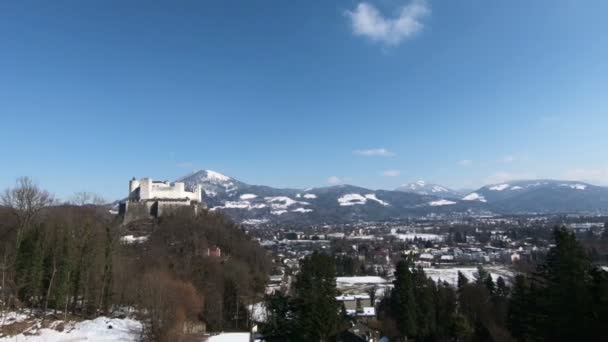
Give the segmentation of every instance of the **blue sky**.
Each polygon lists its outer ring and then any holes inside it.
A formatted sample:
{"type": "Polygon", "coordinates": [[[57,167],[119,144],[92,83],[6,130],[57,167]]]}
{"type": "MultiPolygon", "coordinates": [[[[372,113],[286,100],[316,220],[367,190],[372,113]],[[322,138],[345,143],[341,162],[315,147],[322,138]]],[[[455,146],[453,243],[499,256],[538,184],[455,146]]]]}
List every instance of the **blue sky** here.
{"type": "Polygon", "coordinates": [[[17,176],[28,175],[63,199],[76,191],[93,191],[111,199],[122,197],[132,176],[172,180],[199,168],[213,169],[250,183],[286,187],[321,186],[343,182],[374,188],[393,188],[405,182],[421,179],[460,188],[518,178],[551,178],[587,180],[597,184],[608,184],[608,26],[606,1],[496,1],[474,0],[448,1],[274,1],[17,1],[0,3],[0,142],[4,152],[0,172],[0,189],[11,185],[17,176]]]}

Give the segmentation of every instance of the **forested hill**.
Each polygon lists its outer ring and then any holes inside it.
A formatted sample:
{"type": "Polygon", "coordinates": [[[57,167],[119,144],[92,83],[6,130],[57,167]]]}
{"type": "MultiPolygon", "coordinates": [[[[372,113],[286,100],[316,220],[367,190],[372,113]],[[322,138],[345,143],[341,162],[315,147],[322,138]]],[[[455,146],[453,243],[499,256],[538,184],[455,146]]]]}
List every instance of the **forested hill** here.
{"type": "Polygon", "coordinates": [[[128,228],[123,226],[103,208],[90,205],[53,205],[49,202],[25,209],[21,207],[0,207],[0,269],[4,280],[0,298],[0,309],[28,308],[35,312],[60,311],[76,319],[115,314],[127,306],[135,309],[144,325],[145,340],[176,341],[182,339],[184,322],[206,325],[208,330],[216,331],[245,328],[247,324],[246,305],[260,299],[270,268],[270,263],[265,251],[222,214],[204,211],[197,216],[180,213],[154,221],[133,222],[128,228]],[[123,238],[127,229],[149,236],[132,244],[123,238]],[[209,255],[209,250],[217,251],[218,247],[221,254],[209,255]]]}

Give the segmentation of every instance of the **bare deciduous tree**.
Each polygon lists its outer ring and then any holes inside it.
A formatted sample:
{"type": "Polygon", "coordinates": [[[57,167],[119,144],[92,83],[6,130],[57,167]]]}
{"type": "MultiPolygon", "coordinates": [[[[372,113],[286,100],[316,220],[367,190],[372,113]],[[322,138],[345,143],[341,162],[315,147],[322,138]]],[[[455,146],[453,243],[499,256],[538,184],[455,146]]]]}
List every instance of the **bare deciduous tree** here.
{"type": "Polygon", "coordinates": [[[16,184],[14,188],[9,188],[5,190],[0,199],[1,204],[12,209],[19,221],[16,244],[17,248],[19,246],[24,229],[33,223],[32,222],[41,209],[54,203],[54,198],[52,194],[40,188],[28,177],[21,177],[16,180],[16,184]]]}
{"type": "Polygon", "coordinates": [[[96,194],[91,192],[82,191],[80,192],[76,192],[72,197],[69,202],[72,204],[80,206],[89,205],[101,205],[107,202],[100,196],[96,194]]]}

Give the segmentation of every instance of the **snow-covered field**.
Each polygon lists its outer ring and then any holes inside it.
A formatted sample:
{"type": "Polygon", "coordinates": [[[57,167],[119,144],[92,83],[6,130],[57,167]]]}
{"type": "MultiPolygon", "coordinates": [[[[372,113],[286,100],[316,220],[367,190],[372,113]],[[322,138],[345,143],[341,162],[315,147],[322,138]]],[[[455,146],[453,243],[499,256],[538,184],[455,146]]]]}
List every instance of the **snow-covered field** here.
{"type": "Polygon", "coordinates": [[[249,342],[250,340],[250,334],[248,333],[224,333],[217,335],[213,336],[208,339],[209,342],[249,342]]]}
{"type": "MultiPolygon", "coordinates": [[[[444,281],[454,286],[457,286],[458,273],[459,271],[471,281],[475,279],[474,276],[477,272],[477,267],[455,267],[453,268],[424,268],[426,275],[435,281],[444,281]]],[[[485,268],[491,275],[495,282],[500,275],[508,282],[514,275],[512,272],[504,268],[496,267],[487,267],[485,268]]]]}
{"type": "Polygon", "coordinates": [[[390,204],[381,200],[377,198],[375,194],[367,194],[363,196],[359,194],[353,193],[351,194],[346,194],[341,197],[337,200],[340,206],[345,206],[362,205],[366,204],[368,200],[374,201],[384,206],[388,206],[390,204]]]}
{"type": "Polygon", "coordinates": [[[381,277],[377,276],[355,276],[351,277],[337,277],[335,281],[339,284],[346,284],[350,285],[361,284],[381,284],[389,282],[385,279],[381,277]]]}
{"type": "Polygon", "coordinates": [[[429,205],[434,206],[438,206],[451,205],[456,204],[456,202],[443,199],[440,200],[429,202],[429,205]]]}
{"type": "MultiPolygon", "coordinates": [[[[102,342],[119,341],[137,341],[140,335],[142,328],[141,322],[133,319],[118,319],[103,317],[99,317],[93,320],[87,320],[75,323],[69,322],[64,324],[60,321],[53,322],[49,328],[41,328],[40,322],[35,322],[31,328],[21,334],[9,337],[0,337],[0,341],[5,342],[19,342],[23,341],[40,342],[96,341],[102,342]],[[55,330],[63,324],[63,331],[55,330]]],[[[23,322],[26,318],[20,316],[23,322]]]]}

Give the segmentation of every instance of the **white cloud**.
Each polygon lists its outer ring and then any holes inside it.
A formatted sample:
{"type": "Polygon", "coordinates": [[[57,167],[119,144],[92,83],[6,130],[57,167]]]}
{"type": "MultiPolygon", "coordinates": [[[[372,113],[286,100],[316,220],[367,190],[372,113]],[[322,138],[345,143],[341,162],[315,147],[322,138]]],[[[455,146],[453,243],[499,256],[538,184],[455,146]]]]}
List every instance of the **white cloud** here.
{"type": "Polygon", "coordinates": [[[375,149],[370,149],[356,150],[352,152],[355,154],[365,156],[381,156],[386,157],[395,155],[394,154],[394,153],[384,148],[373,148],[375,149]]]}
{"type": "Polygon", "coordinates": [[[515,180],[536,179],[535,175],[530,173],[513,173],[501,171],[493,174],[485,178],[485,184],[492,184],[503,183],[509,181],[515,180]]]}
{"type": "Polygon", "coordinates": [[[601,169],[585,169],[579,168],[577,169],[568,170],[565,174],[565,178],[572,180],[584,181],[597,184],[601,184],[603,185],[608,184],[608,168],[601,169]]]}
{"type": "Polygon", "coordinates": [[[472,160],[468,159],[465,159],[461,160],[457,163],[461,166],[470,166],[472,164],[472,160]]]}
{"type": "Polygon", "coordinates": [[[392,169],[390,170],[386,170],[382,172],[382,175],[386,177],[396,177],[400,176],[400,171],[398,170],[392,169]]]}
{"type": "Polygon", "coordinates": [[[346,11],[346,15],[350,18],[353,32],[356,35],[366,37],[374,41],[378,41],[388,45],[397,45],[404,40],[412,37],[423,29],[424,25],[422,24],[421,19],[430,13],[430,9],[425,0],[414,0],[401,8],[397,17],[393,18],[385,17],[376,7],[371,4],[364,2],[359,3],[355,9],[351,11],[346,11]]]}
{"type": "Polygon", "coordinates": [[[331,176],[327,179],[327,183],[331,185],[336,185],[344,183],[344,181],[340,178],[336,176],[331,176]]]}

